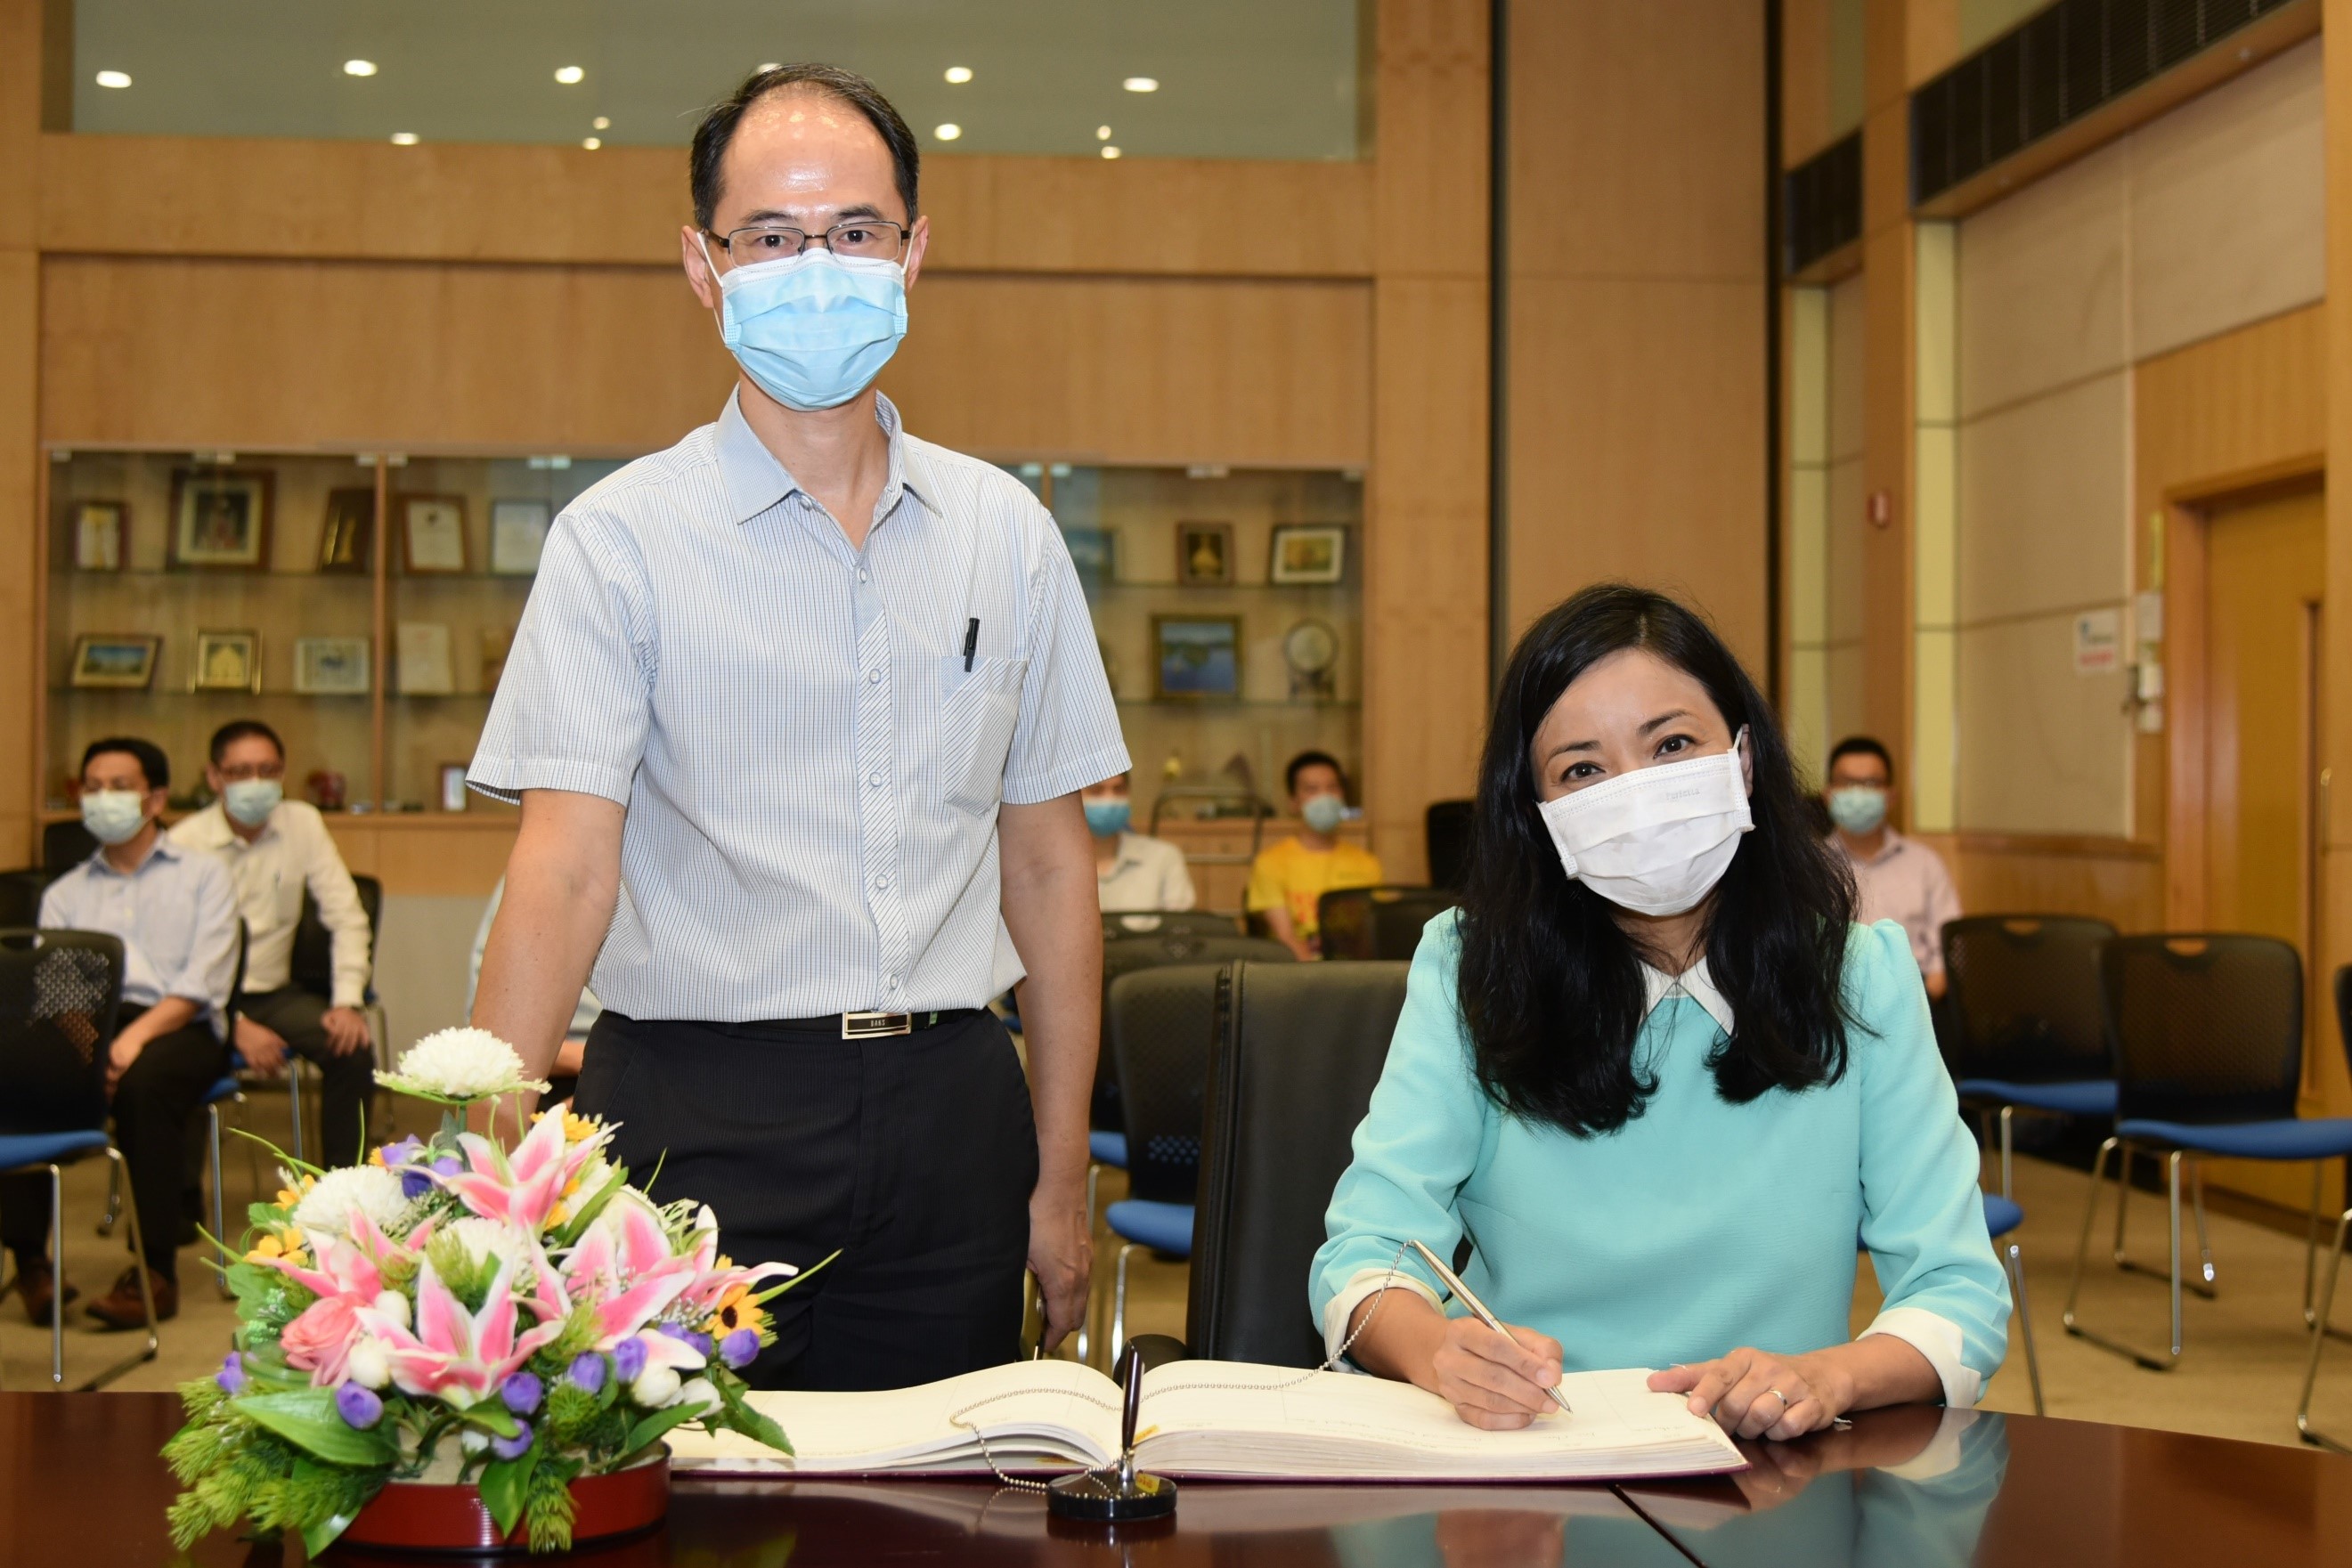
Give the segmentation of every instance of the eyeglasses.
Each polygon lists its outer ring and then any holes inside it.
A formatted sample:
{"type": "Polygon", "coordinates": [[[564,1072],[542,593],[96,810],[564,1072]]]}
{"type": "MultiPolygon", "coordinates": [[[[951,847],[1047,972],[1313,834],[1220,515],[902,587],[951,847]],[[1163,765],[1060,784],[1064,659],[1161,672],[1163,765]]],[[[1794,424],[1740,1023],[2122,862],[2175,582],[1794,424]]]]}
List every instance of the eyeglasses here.
{"type": "Polygon", "coordinates": [[[281,761],[277,763],[238,764],[223,767],[218,769],[226,782],[246,782],[258,779],[282,780],[285,773],[285,764],[281,761]]]}
{"type": "Polygon", "coordinates": [[[826,248],[838,256],[896,261],[903,250],[907,227],[887,220],[856,218],[835,224],[818,236],[797,228],[782,225],[756,225],[737,229],[720,237],[733,265],[740,266],[799,256],[814,239],[822,239],[826,248]]]}

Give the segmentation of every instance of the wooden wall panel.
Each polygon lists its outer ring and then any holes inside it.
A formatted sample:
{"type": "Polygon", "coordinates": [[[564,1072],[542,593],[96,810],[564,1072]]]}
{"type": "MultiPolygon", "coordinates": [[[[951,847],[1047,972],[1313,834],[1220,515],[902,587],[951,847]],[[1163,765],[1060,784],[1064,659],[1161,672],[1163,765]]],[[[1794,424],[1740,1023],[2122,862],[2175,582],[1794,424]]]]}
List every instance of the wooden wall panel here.
{"type": "Polygon", "coordinates": [[[1832,143],[1832,0],[1782,0],[1781,152],[1784,168],[1799,166],[1832,143]]]}
{"type": "Polygon", "coordinates": [[[0,741],[16,737],[16,745],[0,744],[0,859],[10,864],[24,863],[16,848],[36,842],[35,747],[37,693],[41,682],[37,636],[39,616],[35,518],[40,481],[36,418],[40,362],[38,329],[40,272],[36,243],[33,148],[39,132],[42,0],[0,0],[0,741]]]}
{"type": "Polygon", "coordinates": [[[2135,369],[2134,412],[2137,499],[2141,512],[2170,497],[2188,497],[2225,487],[2236,477],[2264,472],[2284,465],[2318,465],[2326,443],[2326,341],[2325,308],[2314,304],[2142,362],[2135,369]]]}
{"type": "Polygon", "coordinates": [[[1966,833],[1917,836],[1944,858],[1952,872],[1964,909],[1970,914],[2027,913],[2082,915],[2108,920],[2125,932],[2164,929],[2163,863],[2156,851],[2116,838],[2007,838],[1998,835],[1966,833]]]}

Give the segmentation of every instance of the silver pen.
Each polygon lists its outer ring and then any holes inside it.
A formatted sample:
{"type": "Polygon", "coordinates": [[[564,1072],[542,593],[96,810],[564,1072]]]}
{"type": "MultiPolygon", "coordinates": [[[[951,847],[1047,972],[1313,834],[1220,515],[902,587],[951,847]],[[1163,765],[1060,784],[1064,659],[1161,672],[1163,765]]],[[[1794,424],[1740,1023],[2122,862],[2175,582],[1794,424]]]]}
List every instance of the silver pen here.
{"type": "MultiPolygon", "coordinates": [[[[1496,1315],[1432,1249],[1414,1238],[1408,1243],[1436,1275],[1444,1287],[1486,1326],[1516,1343],[1509,1332],[1496,1315]]],[[[1573,1415],[1572,1407],[1555,1384],[1548,1391],[1562,1411],[1573,1415]]]]}

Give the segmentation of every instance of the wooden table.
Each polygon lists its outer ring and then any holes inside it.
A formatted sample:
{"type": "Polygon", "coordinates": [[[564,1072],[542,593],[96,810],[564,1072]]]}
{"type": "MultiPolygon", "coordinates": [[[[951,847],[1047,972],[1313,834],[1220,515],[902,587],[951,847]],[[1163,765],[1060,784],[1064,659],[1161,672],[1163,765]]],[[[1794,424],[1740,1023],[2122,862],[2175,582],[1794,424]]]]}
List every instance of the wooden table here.
{"type": "MultiPolygon", "coordinates": [[[[1071,1565],[1329,1565],[1335,1568],[1517,1568],[1521,1565],[1625,1564],[1631,1568],[1765,1565],[2064,1564],[2075,1568],[2352,1563],[2352,1459],[2298,1449],[2053,1419],[1908,1408],[1864,1414],[1851,1432],[1752,1450],[1756,1467],[1737,1479],[1621,1488],[1187,1485],[1173,1530],[1119,1538],[1050,1523],[1035,1497],[969,1481],[679,1482],[668,1521],[654,1533],[578,1556],[597,1565],[793,1568],[901,1563],[1071,1565]]],[[[300,1562],[300,1550],[211,1536],[183,1559],[170,1547],[163,1519],[173,1485],[156,1452],[179,1422],[175,1400],[161,1394],[0,1394],[0,1564],[242,1564],[248,1568],[300,1562]]],[[[330,1563],[402,1562],[337,1550],[330,1563]]]]}

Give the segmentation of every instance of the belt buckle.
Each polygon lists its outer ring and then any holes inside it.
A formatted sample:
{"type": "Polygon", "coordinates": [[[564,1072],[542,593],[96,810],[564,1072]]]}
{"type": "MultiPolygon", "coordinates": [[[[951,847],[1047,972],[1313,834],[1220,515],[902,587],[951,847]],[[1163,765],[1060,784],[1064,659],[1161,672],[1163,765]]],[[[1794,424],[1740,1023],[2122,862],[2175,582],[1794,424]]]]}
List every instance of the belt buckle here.
{"type": "Polygon", "coordinates": [[[904,1013],[866,1011],[843,1013],[841,1037],[845,1040],[908,1035],[912,1032],[911,1015],[904,1013]]]}

